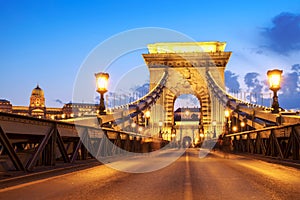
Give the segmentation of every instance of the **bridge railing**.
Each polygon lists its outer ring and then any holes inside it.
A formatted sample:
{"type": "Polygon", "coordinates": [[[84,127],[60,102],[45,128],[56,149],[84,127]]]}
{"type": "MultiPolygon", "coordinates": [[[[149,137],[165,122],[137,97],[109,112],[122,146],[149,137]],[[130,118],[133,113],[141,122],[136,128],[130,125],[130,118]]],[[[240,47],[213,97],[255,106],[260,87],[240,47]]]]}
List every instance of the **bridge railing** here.
{"type": "Polygon", "coordinates": [[[142,101],[149,101],[146,99],[152,98],[156,99],[157,95],[160,95],[164,86],[166,82],[167,76],[168,75],[167,72],[164,72],[162,76],[156,85],[146,94],[142,97],[134,101],[124,105],[115,107],[116,108],[109,108],[109,111],[112,112],[118,112],[120,109],[121,111],[125,108],[129,108],[132,105],[137,105],[142,101]]]}
{"type": "Polygon", "coordinates": [[[165,85],[168,76],[168,72],[164,72],[164,73],[159,81],[153,89],[149,91],[146,95],[139,99],[135,101],[120,107],[112,108],[108,109],[108,114],[106,115],[99,116],[101,119],[102,123],[106,123],[116,121],[121,124],[121,123],[128,122],[130,118],[131,118],[142,112],[142,111],[147,109],[154,104],[159,99],[165,85]]]}
{"type": "Polygon", "coordinates": [[[300,160],[299,153],[300,155],[300,123],[295,124],[285,125],[281,126],[271,127],[255,130],[236,133],[226,135],[226,137],[231,137],[233,144],[234,150],[235,152],[255,154],[272,157],[283,160],[300,160]]]}
{"type": "Polygon", "coordinates": [[[134,133],[114,130],[109,128],[98,128],[89,126],[79,125],[63,122],[18,115],[0,112],[0,170],[16,170],[31,171],[37,166],[45,165],[54,166],[60,159],[66,163],[73,163],[77,160],[85,160],[89,158],[111,156],[125,154],[128,152],[147,152],[150,150],[151,140],[141,135],[134,133]]]}
{"type": "Polygon", "coordinates": [[[232,110],[232,116],[241,121],[245,120],[247,125],[255,129],[261,129],[265,127],[271,126],[280,125],[292,124],[300,122],[300,118],[295,113],[289,112],[284,111],[277,114],[271,112],[272,108],[260,105],[247,102],[232,96],[226,92],[223,88],[218,85],[217,81],[215,81],[210,71],[207,71],[206,74],[207,80],[209,84],[208,85],[212,93],[217,97],[219,101],[223,106],[228,108],[232,110]]]}

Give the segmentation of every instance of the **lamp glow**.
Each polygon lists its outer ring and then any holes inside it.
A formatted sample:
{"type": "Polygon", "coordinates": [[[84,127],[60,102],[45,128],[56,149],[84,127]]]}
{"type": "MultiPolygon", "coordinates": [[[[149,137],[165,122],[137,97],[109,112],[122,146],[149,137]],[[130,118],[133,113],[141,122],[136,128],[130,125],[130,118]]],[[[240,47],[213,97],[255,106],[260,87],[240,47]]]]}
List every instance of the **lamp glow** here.
{"type": "Polygon", "coordinates": [[[243,122],[240,123],[241,127],[245,127],[245,122],[241,121],[243,122]]]}
{"type": "Polygon", "coordinates": [[[269,78],[270,90],[274,91],[273,92],[273,96],[272,109],[272,113],[279,113],[279,104],[278,99],[277,92],[280,88],[281,75],[283,71],[282,70],[274,69],[275,70],[270,70],[267,72],[268,80],[269,78]]]}
{"type": "Polygon", "coordinates": [[[161,127],[163,126],[163,122],[161,121],[158,122],[160,128],[161,127]]]}
{"type": "Polygon", "coordinates": [[[96,80],[97,92],[101,93],[100,94],[100,98],[99,111],[98,113],[101,115],[105,115],[106,114],[105,110],[104,97],[104,93],[106,93],[108,91],[107,86],[108,88],[108,84],[109,74],[107,73],[100,72],[95,74],[96,80]]]}
{"type": "Polygon", "coordinates": [[[141,125],[138,129],[139,132],[142,132],[143,131],[143,127],[141,125]]]}
{"type": "Polygon", "coordinates": [[[226,108],[225,112],[225,116],[227,119],[230,115],[229,109],[228,111],[226,108]]]}
{"type": "Polygon", "coordinates": [[[237,126],[233,126],[232,129],[233,132],[236,132],[238,130],[237,126]]]}
{"type": "Polygon", "coordinates": [[[148,118],[150,118],[151,114],[149,110],[148,109],[145,113],[145,117],[148,118]]]}
{"type": "Polygon", "coordinates": [[[101,72],[96,74],[95,73],[97,85],[97,90],[99,93],[103,92],[103,93],[107,92],[108,84],[109,74],[107,73],[103,73],[101,72]]]}
{"type": "Polygon", "coordinates": [[[134,121],[132,124],[131,122],[131,127],[134,128],[136,127],[136,123],[134,121]]]}
{"type": "Polygon", "coordinates": [[[269,78],[270,89],[273,90],[279,90],[280,88],[281,75],[283,71],[282,70],[274,69],[275,70],[270,70],[267,72],[268,80],[269,78]]]}

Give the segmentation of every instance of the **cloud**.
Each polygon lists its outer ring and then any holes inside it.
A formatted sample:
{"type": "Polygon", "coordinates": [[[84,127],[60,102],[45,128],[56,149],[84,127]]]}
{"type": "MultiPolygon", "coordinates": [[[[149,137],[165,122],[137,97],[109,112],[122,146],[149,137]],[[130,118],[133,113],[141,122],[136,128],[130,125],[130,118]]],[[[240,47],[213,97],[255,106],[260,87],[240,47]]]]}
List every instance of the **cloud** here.
{"type": "Polygon", "coordinates": [[[280,92],[278,96],[279,96],[279,102],[281,107],[289,109],[299,109],[300,111],[300,83],[299,85],[300,80],[299,75],[300,77],[300,65],[294,65],[292,66],[292,70],[290,73],[284,74],[282,79],[283,79],[281,86],[280,92]]]}
{"type": "Polygon", "coordinates": [[[272,26],[270,27],[263,28],[263,30],[261,34],[266,41],[266,45],[263,47],[276,52],[283,55],[287,55],[295,51],[299,51],[300,49],[300,14],[296,14],[287,12],[283,12],[272,19],[272,26]]]}
{"type": "Polygon", "coordinates": [[[300,74],[300,64],[296,64],[292,65],[292,69],[291,67],[292,71],[299,73],[297,74],[300,74]]]}
{"type": "Polygon", "coordinates": [[[292,95],[296,93],[299,93],[300,85],[300,64],[296,64],[291,66],[291,72],[283,76],[282,90],[285,94],[292,95]]]}
{"type": "Polygon", "coordinates": [[[231,93],[236,92],[240,90],[240,85],[238,81],[238,75],[237,75],[229,70],[226,70],[225,73],[225,84],[228,89],[229,92],[231,93]]]}
{"type": "Polygon", "coordinates": [[[255,72],[249,72],[251,73],[247,73],[244,78],[244,82],[248,88],[249,92],[260,94],[262,91],[263,86],[260,82],[258,78],[259,76],[259,74],[255,72]]]}

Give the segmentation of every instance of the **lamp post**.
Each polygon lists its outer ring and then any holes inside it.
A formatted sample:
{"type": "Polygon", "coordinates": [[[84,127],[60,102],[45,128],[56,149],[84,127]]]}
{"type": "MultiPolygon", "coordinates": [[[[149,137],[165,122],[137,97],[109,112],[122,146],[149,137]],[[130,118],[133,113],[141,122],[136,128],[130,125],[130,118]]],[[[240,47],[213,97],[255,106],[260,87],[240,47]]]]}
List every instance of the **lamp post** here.
{"type": "Polygon", "coordinates": [[[162,138],[162,130],[163,122],[161,120],[158,122],[159,128],[159,138],[162,138]]]}
{"type": "Polygon", "coordinates": [[[244,130],[245,125],[246,125],[244,121],[241,121],[240,124],[241,128],[241,132],[245,131],[244,130]]]}
{"type": "Polygon", "coordinates": [[[237,126],[233,126],[232,129],[233,132],[237,132],[238,129],[237,126]]]}
{"type": "Polygon", "coordinates": [[[142,126],[139,126],[138,130],[141,135],[143,131],[144,130],[142,126]]]}
{"type": "Polygon", "coordinates": [[[269,89],[273,91],[273,96],[272,109],[272,113],[279,113],[279,104],[278,99],[277,92],[280,88],[281,75],[283,71],[282,70],[274,69],[275,70],[271,70],[267,71],[267,75],[269,80],[270,87],[269,89]]]}
{"type": "Polygon", "coordinates": [[[231,125],[230,116],[230,111],[227,109],[226,108],[224,115],[225,113],[226,121],[226,129],[227,133],[226,131],[225,134],[229,134],[231,126],[230,128],[230,123],[231,125]]]}
{"type": "Polygon", "coordinates": [[[144,115],[146,120],[145,123],[145,127],[147,127],[149,123],[149,121],[151,114],[149,110],[147,110],[144,115]]]}
{"type": "Polygon", "coordinates": [[[213,131],[213,138],[216,138],[216,127],[217,123],[214,119],[214,121],[212,121],[213,131]]]}
{"type": "Polygon", "coordinates": [[[134,122],[131,123],[132,131],[135,132],[136,132],[136,128],[135,130],[136,126],[136,123],[134,122]]]}
{"type": "Polygon", "coordinates": [[[175,123],[171,128],[171,142],[173,143],[172,147],[173,145],[175,148],[176,144],[176,132],[175,123]]]}
{"type": "Polygon", "coordinates": [[[95,74],[97,86],[97,92],[100,93],[100,97],[99,112],[100,115],[104,115],[106,114],[105,110],[104,97],[104,92],[105,94],[108,90],[107,91],[109,75],[110,74],[101,72],[95,74]]]}

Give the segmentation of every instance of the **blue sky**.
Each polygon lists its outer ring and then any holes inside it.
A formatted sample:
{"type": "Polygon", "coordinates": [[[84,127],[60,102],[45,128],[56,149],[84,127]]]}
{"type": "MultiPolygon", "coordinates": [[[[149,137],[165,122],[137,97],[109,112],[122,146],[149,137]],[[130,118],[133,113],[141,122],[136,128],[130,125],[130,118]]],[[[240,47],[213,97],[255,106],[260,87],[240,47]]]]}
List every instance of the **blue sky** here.
{"type": "MultiPolygon", "coordinates": [[[[136,28],[151,27],[158,27],[170,29],[183,33],[197,41],[206,41],[215,40],[227,42],[227,50],[233,52],[231,59],[227,65],[227,69],[239,75],[239,81],[243,82],[244,75],[249,72],[256,72],[260,74],[261,79],[265,79],[266,71],[271,68],[280,68],[287,72],[291,69],[292,65],[299,63],[300,51],[300,41],[291,33],[298,33],[297,25],[300,11],[300,1],[282,1],[276,0],[254,1],[145,1],[52,1],[28,1],[0,0],[0,67],[1,79],[0,98],[8,99],[15,105],[28,105],[31,91],[38,83],[45,90],[46,106],[59,106],[54,100],[59,99],[66,103],[72,99],[73,85],[81,65],[92,50],[99,44],[112,36],[124,31],[136,28]],[[283,28],[277,24],[283,24],[280,20],[291,19],[291,15],[286,15],[274,21],[282,13],[292,14],[297,18],[296,23],[283,28]],[[284,40],[284,44],[277,43],[284,40]],[[292,47],[295,42],[299,44],[292,47]],[[276,26],[280,28],[278,32],[276,26]]],[[[121,66],[130,69],[132,66],[128,60],[121,66]]],[[[139,57],[135,63],[141,63],[142,59],[139,57]]]]}

